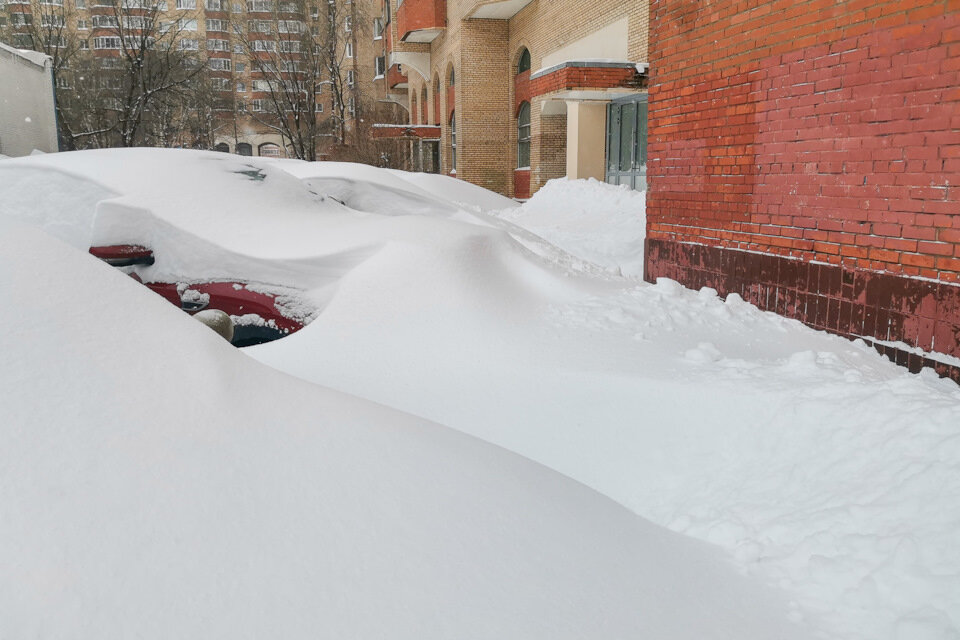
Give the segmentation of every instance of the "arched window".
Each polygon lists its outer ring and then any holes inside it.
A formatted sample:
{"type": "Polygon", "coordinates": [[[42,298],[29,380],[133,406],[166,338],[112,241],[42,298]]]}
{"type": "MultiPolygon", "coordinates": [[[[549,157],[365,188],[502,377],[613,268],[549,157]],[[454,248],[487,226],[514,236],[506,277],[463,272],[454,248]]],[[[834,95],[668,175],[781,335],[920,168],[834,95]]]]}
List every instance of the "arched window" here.
{"type": "Polygon", "coordinates": [[[434,112],[433,123],[438,126],[441,122],[440,103],[440,81],[439,76],[435,76],[434,83],[434,112]]]}
{"type": "Polygon", "coordinates": [[[531,134],[530,111],[530,106],[529,102],[523,102],[519,109],[517,119],[518,147],[517,168],[530,168],[530,146],[531,134]]]}
{"type": "Polygon", "coordinates": [[[279,146],[273,143],[264,143],[259,145],[258,152],[260,156],[267,157],[279,158],[281,154],[281,151],[279,146]]]}
{"type": "Polygon", "coordinates": [[[457,165],[457,155],[456,122],[455,112],[451,114],[450,121],[450,130],[451,152],[451,163],[452,171],[456,171],[457,165]]]}
{"type": "Polygon", "coordinates": [[[409,117],[410,124],[418,124],[417,117],[418,112],[417,105],[417,99],[414,93],[411,97],[411,103],[409,117]]]}
{"type": "Polygon", "coordinates": [[[218,152],[229,153],[229,146],[226,142],[222,142],[215,145],[214,150],[218,152]]]}
{"type": "Polygon", "coordinates": [[[456,82],[455,77],[455,70],[451,67],[449,79],[449,86],[455,86],[456,82]]]}
{"type": "Polygon", "coordinates": [[[530,70],[531,66],[531,59],[529,51],[525,47],[521,54],[518,65],[517,74],[519,74],[530,70]]]}
{"type": "Polygon", "coordinates": [[[236,146],[236,153],[242,156],[252,156],[252,145],[248,143],[238,143],[236,146]]]}
{"type": "Polygon", "coordinates": [[[420,103],[421,111],[420,124],[428,124],[428,104],[427,89],[425,84],[421,90],[421,98],[420,103]]]}

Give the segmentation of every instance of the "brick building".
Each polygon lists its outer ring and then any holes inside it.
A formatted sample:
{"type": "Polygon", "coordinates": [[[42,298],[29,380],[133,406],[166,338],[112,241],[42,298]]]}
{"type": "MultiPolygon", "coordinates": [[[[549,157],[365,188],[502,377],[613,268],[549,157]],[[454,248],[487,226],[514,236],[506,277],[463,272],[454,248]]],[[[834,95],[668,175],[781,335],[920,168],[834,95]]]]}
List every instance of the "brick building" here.
{"type": "Polygon", "coordinates": [[[562,176],[589,177],[642,187],[645,169],[647,35],[649,15],[648,0],[384,0],[382,31],[383,58],[378,64],[386,79],[386,98],[407,107],[408,127],[381,127],[376,134],[410,139],[413,169],[447,173],[512,197],[528,197],[549,179],[562,176]]]}
{"type": "Polygon", "coordinates": [[[758,306],[843,336],[861,337],[914,371],[925,364],[959,381],[960,328],[960,8],[954,0],[714,0],[651,0],[648,232],[645,278],[670,277],[691,288],[710,286],[722,293],[736,292],[758,306]]]}
{"type": "MultiPolygon", "coordinates": [[[[371,36],[371,14],[380,12],[380,0],[339,0],[320,3],[313,0],[0,0],[0,40],[22,49],[31,49],[51,55],[60,105],[77,102],[81,109],[110,111],[110,101],[123,97],[128,79],[123,76],[124,52],[155,41],[157,47],[171,47],[193,56],[175,60],[174,64],[202,64],[204,89],[210,93],[185,109],[209,108],[213,116],[202,140],[191,134],[172,133],[163,139],[150,138],[146,143],[168,146],[206,146],[231,153],[280,157],[290,155],[289,143],[272,124],[270,84],[297,73],[298,65],[307,65],[308,49],[334,38],[347,130],[357,132],[367,119],[397,120],[401,109],[386,107],[376,99],[384,93],[382,78],[375,78],[376,49],[371,36]],[[254,62],[255,56],[273,66],[273,75],[254,62]],[[323,21],[330,15],[337,15],[332,32],[323,21]]],[[[318,120],[328,120],[337,108],[338,99],[328,88],[317,95],[318,120]]],[[[104,135],[101,139],[80,139],[81,146],[111,146],[117,142],[104,135]]],[[[84,123],[86,129],[105,129],[109,123],[109,113],[100,122],[84,123]]]]}

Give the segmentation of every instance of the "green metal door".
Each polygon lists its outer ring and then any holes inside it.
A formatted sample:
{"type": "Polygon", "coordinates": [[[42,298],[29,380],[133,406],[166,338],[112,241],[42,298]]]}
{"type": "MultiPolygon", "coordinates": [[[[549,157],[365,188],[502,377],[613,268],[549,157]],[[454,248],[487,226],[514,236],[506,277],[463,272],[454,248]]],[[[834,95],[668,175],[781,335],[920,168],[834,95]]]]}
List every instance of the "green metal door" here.
{"type": "Polygon", "coordinates": [[[608,105],[607,114],[606,167],[606,181],[611,184],[628,184],[632,189],[646,190],[647,134],[647,96],[643,94],[615,100],[608,105]]]}

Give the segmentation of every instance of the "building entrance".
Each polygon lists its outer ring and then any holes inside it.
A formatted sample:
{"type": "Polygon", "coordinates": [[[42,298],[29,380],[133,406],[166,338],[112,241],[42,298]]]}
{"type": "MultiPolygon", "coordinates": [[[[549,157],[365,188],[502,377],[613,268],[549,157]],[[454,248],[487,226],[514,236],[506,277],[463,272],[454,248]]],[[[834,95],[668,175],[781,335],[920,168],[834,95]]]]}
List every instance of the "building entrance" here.
{"type": "Polygon", "coordinates": [[[612,184],[627,184],[633,189],[646,190],[647,138],[647,119],[648,109],[646,93],[614,100],[607,106],[606,159],[605,182],[612,184]]]}

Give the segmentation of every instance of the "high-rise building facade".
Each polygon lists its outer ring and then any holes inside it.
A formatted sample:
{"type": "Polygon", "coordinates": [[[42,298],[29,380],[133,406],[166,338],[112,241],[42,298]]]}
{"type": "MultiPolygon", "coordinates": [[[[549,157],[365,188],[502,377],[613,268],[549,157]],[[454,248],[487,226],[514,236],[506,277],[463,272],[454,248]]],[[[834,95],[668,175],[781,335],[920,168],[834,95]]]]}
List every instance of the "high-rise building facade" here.
{"type": "Polygon", "coordinates": [[[379,14],[378,1],[225,0],[0,0],[0,39],[16,47],[44,52],[53,59],[62,147],[69,149],[137,144],[210,148],[247,155],[316,159],[330,155],[378,158],[364,130],[375,119],[393,121],[400,109],[377,101],[375,46],[373,13],[379,14]]]}

